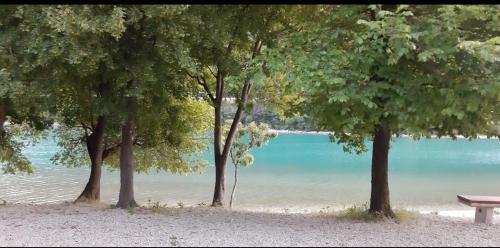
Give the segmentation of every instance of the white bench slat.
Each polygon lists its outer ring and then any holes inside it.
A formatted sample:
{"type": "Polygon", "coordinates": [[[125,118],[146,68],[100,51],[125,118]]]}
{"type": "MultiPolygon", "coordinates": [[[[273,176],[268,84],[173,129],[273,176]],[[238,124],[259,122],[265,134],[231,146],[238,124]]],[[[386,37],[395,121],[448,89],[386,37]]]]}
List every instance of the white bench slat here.
{"type": "Polygon", "coordinates": [[[500,207],[500,197],[498,196],[489,196],[469,195],[457,195],[458,200],[462,203],[468,205],[472,207],[500,207]]]}

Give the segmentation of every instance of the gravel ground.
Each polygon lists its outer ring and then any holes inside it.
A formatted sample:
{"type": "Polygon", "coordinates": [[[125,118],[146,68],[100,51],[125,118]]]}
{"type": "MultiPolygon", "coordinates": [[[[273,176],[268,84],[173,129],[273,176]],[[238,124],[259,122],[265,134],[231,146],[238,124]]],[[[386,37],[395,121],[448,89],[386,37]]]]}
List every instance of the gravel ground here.
{"type": "Polygon", "coordinates": [[[426,214],[419,215],[415,220],[400,224],[387,222],[371,223],[339,220],[332,216],[313,214],[286,214],[233,211],[203,207],[162,209],[160,213],[155,213],[150,210],[137,210],[133,212],[119,209],[112,209],[104,205],[87,205],[55,204],[53,205],[10,205],[0,206],[0,246],[500,246],[500,221],[497,215],[493,225],[475,224],[471,218],[455,218],[426,214]]]}

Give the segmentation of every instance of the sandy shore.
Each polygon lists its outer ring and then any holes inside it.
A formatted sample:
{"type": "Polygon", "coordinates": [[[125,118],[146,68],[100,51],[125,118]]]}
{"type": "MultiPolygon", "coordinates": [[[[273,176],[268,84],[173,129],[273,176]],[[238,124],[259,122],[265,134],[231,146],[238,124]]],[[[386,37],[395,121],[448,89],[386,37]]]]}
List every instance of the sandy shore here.
{"type": "Polygon", "coordinates": [[[334,217],[316,214],[286,214],[233,211],[205,207],[166,209],[159,213],[139,209],[133,213],[126,210],[112,209],[104,205],[98,206],[58,204],[54,205],[12,205],[0,206],[0,246],[7,246],[500,246],[500,221],[497,216],[493,225],[474,224],[472,218],[453,218],[427,214],[420,215],[416,219],[402,224],[390,223],[368,223],[338,220],[334,217]]]}

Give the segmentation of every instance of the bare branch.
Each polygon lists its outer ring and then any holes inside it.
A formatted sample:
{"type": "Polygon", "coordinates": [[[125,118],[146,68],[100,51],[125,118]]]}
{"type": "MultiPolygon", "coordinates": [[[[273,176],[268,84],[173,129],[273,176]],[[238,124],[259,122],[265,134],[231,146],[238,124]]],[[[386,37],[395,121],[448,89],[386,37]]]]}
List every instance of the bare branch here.
{"type": "Polygon", "coordinates": [[[213,105],[215,103],[216,99],[211,92],[206,81],[203,76],[196,76],[192,75],[187,71],[186,70],[186,74],[190,77],[197,80],[198,84],[202,86],[204,90],[208,95],[210,101],[213,105]]]}
{"type": "Polygon", "coordinates": [[[143,141],[142,143],[139,139],[136,138],[135,140],[134,138],[133,145],[142,146],[143,145],[143,141]]]}
{"type": "Polygon", "coordinates": [[[215,79],[217,77],[216,73],[209,67],[211,66],[207,66],[208,69],[214,77],[215,79]]]}
{"type": "Polygon", "coordinates": [[[110,155],[111,154],[117,151],[120,147],[120,143],[119,143],[117,144],[116,144],[110,147],[104,149],[102,157],[104,159],[110,155]]]}
{"type": "Polygon", "coordinates": [[[205,81],[204,77],[200,76],[196,77],[196,78],[198,82],[204,89],[208,95],[212,103],[215,103],[216,99],[211,92],[206,81],[205,81]]]}
{"type": "Polygon", "coordinates": [[[186,74],[190,77],[192,78],[196,78],[196,77],[190,74],[189,71],[185,70],[186,74]]]}
{"type": "Polygon", "coordinates": [[[84,130],[85,134],[84,133],[85,137],[85,138],[89,137],[88,133],[89,127],[87,126],[82,122],[80,122],[81,125],[84,130]]]}

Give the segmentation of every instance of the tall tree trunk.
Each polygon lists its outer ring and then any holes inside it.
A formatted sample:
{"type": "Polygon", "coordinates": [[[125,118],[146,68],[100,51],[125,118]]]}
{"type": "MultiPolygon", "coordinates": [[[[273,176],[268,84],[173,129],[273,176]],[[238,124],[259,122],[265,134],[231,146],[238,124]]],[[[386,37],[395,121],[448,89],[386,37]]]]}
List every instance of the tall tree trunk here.
{"type": "Polygon", "coordinates": [[[6,120],[6,108],[5,104],[0,101],[0,140],[4,138],[5,135],[4,124],[6,120]]]}
{"type": "Polygon", "coordinates": [[[215,185],[214,196],[212,204],[212,206],[217,207],[224,207],[225,182],[226,166],[225,162],[222,161],[220,156],[219,155],[215,162],[216,170],[216,176],[215,185]]]}
{"type": "Polygon", "coordinates": [[[89,156],[91,160],[91,170],[89,179],[87,184],[85,188],[79,197],[74,202],[79,202],[100,201],[100,183],[102,162],[104,158],[103,156],[104,148],[104,134],[105,120],[104,116],[99,116],[98,118],[96,127],[92,134],[87,138],[87,149],[89,156]]]}
{"type": "Polygon", "coordinates": [[[390,204],[388,180],[388,154],[390,146],[391,130],[384,124],[376,126],[373,144],[372,163],[372,171],[371,192],[370,207],[369,212],[381,214],[387,217],[393,218],[395,216],[391,208],[390,204]]]}
{"type": "Polygon", "coordinates": [[[221,108],[222,110],[223,87],[222,74],[220,71],[217,73],[216,86],[216,96],[214,106],[215,115],[214,136],[214,149],[215,171],[216,172],[215,185],[212,206],[223,206],[224,201],[225,185],[225,163],[223,163],[221,159],[222,149],[222,115],[221,108]]]}
{"type": "Polygon", "coordinates": [[[124,209],[138,206],[134,199],[133,180],[134,167],[133,160],[133,149],[134,129],[134,122],[132,118],[129,113],[126,123],[122,127],[122,139],[120,147],[120,187],[119,198],[118,202],[116,206],[124,209]]]}
{"type": "Polygon", "coordinates": [[[212,206],[224,206],[225,181],[226,165],[230,150],[234,141],[234,137],[244,108],[245,108],[251,86],[250,82],[246,79],[242,90],[238,107],[236,112],[233,118],[232,123],[224,143],[224,146],[221,152],[221,145],[222,115],[221,111],[222,99],[222,95],[224,87],[224,81],[221,74],[218,72],[217,79],[217,89],[216,96],[215,113],[214,144],[215,161],[216,171],[216,178],[213,202],[212,201],[212,206]]]}
{"type": "MultiPolygon", "coordinates": [[[[224,143],[224,147],[222,148],[221,136],[222,132],[222,114],[221,112],[224,89],[224,77],[219,67],[216,77],[216,96],[214,100],[215,114],[214,141],[214,145],[216,178],[214,194],[212,206],[224,206],[225,180],[226,168],[226,164],[233,142],[237,127],[240,121],[243,110],[246,106],[247,100],[251,88],[251,84],[249,80],[245,80],[244,85],[242,90],[238,107],[232,122],[231,126],[224,143]]],[[[260,52],[262,45],[261,39],[257,39],[254,45],[254,48],[252,54],[252,60],[260,52]]],[[[227,50],[228,54],[231,51],[232,47],[230,43],[227,50]]],[[[204,89],[209,93],[208,89],[204,89]]]]}
{"type": "MultiPolygon", "coordinates": [[[[126,121],[122,128],[122,138],[120,146],[120,186],[119,199],[116,207],[125,208],[137,207],[139,205],[135,202],[134,195],[133,185],[134,161],[133,154],[134,132],[135,126],[134,122],[136,106],[136,98],[132,96],[127,99],[128,112],[126,121]]],[[[128,87],[130,89],[137,89],[137,82],[135,79],[129,82],[128,87]]]]}

